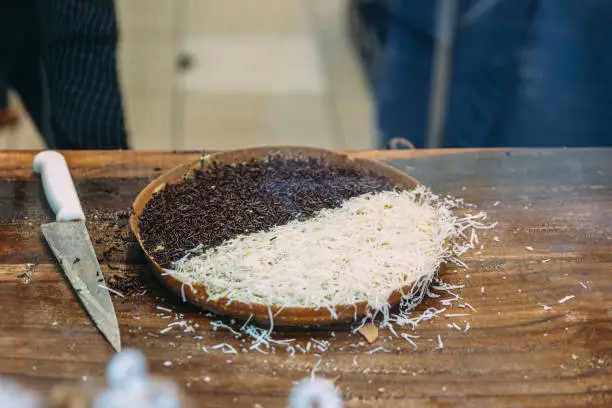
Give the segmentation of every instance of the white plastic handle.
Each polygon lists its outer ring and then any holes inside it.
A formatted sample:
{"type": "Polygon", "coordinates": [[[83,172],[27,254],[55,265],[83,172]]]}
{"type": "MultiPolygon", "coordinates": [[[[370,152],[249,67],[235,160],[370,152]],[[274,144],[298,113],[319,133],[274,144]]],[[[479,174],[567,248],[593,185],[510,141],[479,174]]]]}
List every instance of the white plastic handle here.
{"type": "Polygon", "coordinates": [[[83,211],[68,167],[63,155],[55,151],[43,151],[36,155],[33,162],[33,170],[41,175],[43,187],[47,201],[55,213],[57,222],[65,221],[85,220],[85,216],[83,211]]]}

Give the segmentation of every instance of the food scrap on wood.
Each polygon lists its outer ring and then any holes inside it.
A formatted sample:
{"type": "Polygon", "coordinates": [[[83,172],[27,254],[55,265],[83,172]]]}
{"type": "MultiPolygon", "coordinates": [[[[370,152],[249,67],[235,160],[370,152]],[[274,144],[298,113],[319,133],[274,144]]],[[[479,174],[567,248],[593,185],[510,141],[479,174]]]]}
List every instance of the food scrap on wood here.
{"type": "Polygon", "coordinates": [[[372,323],[368,323],[361,327],[358,331],[369,344],[373,344],[377,339],[379,335],[379,328],[375,325],[372,323]]]}

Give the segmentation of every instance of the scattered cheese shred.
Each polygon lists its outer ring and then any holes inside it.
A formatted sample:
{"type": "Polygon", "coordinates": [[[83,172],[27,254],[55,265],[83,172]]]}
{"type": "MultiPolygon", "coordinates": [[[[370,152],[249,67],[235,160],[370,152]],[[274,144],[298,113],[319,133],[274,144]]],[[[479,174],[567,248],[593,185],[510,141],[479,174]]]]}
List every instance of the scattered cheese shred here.
{"type": "Polygon", "coordinates": [[[569,295],[559,300],[558,303],[561,304],[566,302],[574,298],[576,296],[574,295],[569,295]]]}
{"type": "Polygon", "coordinates": [[[126,297],[122,293],[118,291],[101,284],[98,284],[98,288],[99,287],[117,295],[123,298],[126,297]]]}
{"type": "Polygon", "coordinates": [[[442,340],[441,335],[438,334],[437,338],[438,342],[438,349],[442,349],[444,348],[444,344],[442,340]]]}
{"type": "Polygon", "coordinates": [[[365,354],[369,354],[370,355],[379,352],[388,352],[390,351],[381,346],[375,348],[365,352],[365,354]]]}
{"type": "Polygon", "coordinates": [[[474,312],[476,312],[476,310],[473,306],[468,303],[464,303],[464,306],[468,308],[474,312]]]}
{"type": "Polygon", "coordinates": [[[420,337],[418,336],[410,335],[406,333],[401,333],[400,336],[410,344],[412,345],[414,349],[418,349],[417,345],[413,339],[420,337]]]}
{"type": "Polygon", "coordinates": [[[311,378],[313,381],[316,377],[316,371],[319,367],[321,365],[322,361],[323,360],[319,359],[318,360],[314,366],[313,367],[311,373],[311,378]]]}
{"type": "Polygon", "coordinates": [[[214,350],[220,349],[224,354],[237,354],[237,352],[234,347],[226,343],[222,343],[214,346],[211,348],[214,350]]]}

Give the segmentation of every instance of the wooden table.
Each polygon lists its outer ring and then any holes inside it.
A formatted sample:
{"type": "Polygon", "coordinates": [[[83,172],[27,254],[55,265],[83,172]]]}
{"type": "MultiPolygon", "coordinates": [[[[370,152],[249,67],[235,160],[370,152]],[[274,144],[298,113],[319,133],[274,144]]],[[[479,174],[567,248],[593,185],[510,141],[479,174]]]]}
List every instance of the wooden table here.
{"type": "MultiPolygon", "coordinates": [[[[392,352],[365,354],[375,346],[349,347],[361,339],[338,328],[317,372],[325,378],[336,378],[348,407],[543,407],[612,406],[612,150],[569,150],[533,151],[421,151],[363,152],[354,154],[389,161],[439,192],[460,196],[486,210],[500,226],[480,235],[484,250],[468,254],[469,271],[448,271],[445,280],[466,286],[457,293],[477,310],[465,318],[437,318],[418,327],[418,350],[401,339],[381,344],[392,352]],[[447,326],[454,322],[464,327],[469,321],[471,328],[467,333],[447,326]],[[445,346],[438,349],[438,334],[445,346]]],[[[87,216],[89,231],[110,285],[132,294],[124,298],[114,297],[124,346],[140,348],[147,356],[153,372],[174,379],[202,406],[283,407],[292,382],[309,375],[317,359],[312,354],[289,356],[283,352],[266,355],[252,353],[229,356],[217,352],[203,353],[200,346],[227,342],[239,348],[241,343],[226,331],[212,331],[208,318],[151,280],[142,255],[127,226],[127,213],[136,194],[153,178],[173,166],[199,157],[199,153],[78,152],[66,154],[87,216]],[[167,325],[156,306],[167,307],[200,325],[195,334],[176,331],[159,334],[167,325]]],[[[105,365],[113,353],[77,303],[40,234],[40,224],[52,219],[38,180],[31,173],[32,152],[0,152],[0,315],[0,372],[44,392],[61,383],[102,381],[105,365]],[[25,273],[27,263],[37,264],[31,278],[25,273]]],[[[290,334],[300,340],[331,338],[329,332],[290,334]]],[[[439,305],[439,300],[429,299],[423,307],[439,305]]],[[[447,313],[467,313],[455,305],[447,313]]]]}

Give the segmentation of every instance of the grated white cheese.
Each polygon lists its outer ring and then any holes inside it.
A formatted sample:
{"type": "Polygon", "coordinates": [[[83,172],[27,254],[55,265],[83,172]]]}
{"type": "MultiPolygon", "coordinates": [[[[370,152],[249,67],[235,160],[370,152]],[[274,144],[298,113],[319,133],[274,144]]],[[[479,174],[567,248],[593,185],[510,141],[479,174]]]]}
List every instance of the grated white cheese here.
{"type": "Polygon", "coordinates": [[[414,317],[410,317],[411,312],[402,310],[396,315],[392,315],[389,320],[390,322],[399,326],[403,326],[410,325],[413,330],[423,321],[427,321],[437,317],[446,310],[446,308],[438,309],[431,307],[418,316],[414,317]]]}
{"type": "MultiPolygon", "coordinates": [[[[242,336],[239,332],[235,331],[232,327],[227,325],[221,321],[213,321],[209,323],[212,327],[213,331],[215,331],[219,328],[224,328],[231,332],[236,338],[238,338],[242,336]]],[[[242,327],[246,327],[246,325],[242,327]]]]}
{"type": "Polygon", "coordinates": [[[401,333],[400,336],[410,344],[412,345],[414,349],[416,349],[418,348],[416,343],[413,339],[417,338],[420,336],[416,336],[410,335],[406,333],[401,333]]]}
{"type": "Polygon", "coordinates": [[[186,285],[201,284],[206,286],[210,301],[224,298],[245,303],[293,307],[327,308],[334,318],[336,306],[366,302],[375,313],[381,311],[387,317],[389,305],[387,300],[395,290],[416,282],[402,300],[403,310],[411,309],[422,300],[429,285],[441,263],[450,262],[467,267],[458,257],[479,243],[474,230],[494,227],[481,223],[487,218],[484,212],[455,215],[452,210],[463,205],[463,201],[436,196],[422,186],[413,190],[400,192],[391,191],[364,195],[348,200],[339,209],[323,210],[307,221],[294,221],[270,230],[237,237],[201,254],[195,254],[195,249],[177,263],[172,274],[186,285]]]}
{"type": "Polygon", "coordinates": [[[237,352],[234,347],[226,343],[221,343],[223,344],[219,344],[212,347],[210,347],[214,350],[220,349],[224,354],[237,354],[237,352]]]}
{"type": "Polygon", "coordinates": [[[574,295],[569,295],[559,300],[559,301],[557,302],[561,304],[566,302],[574,298],[576,296],[574,295]]]}
{"type": "Polygon", "coordinates": [[[123,298],[126,297],[122,293],[118,291],[101,284],[98,284],[98,288],[99,287],[115,294],[123,298]]]}
{"type": "Polygon", "coordinates": [[[319,367],[321,365],[322,361],[323,360],[319,359],[318,360],[314,366],[313,367],[311,371],[311,379],[314,380],[316,375],[316,371],[319,367]]]}
{"type": "Polygon", "coordinates": [[[384,352],[391,352],[385,348],[381,346],[380,346],[373,349],[367,351],[364,353],[370,355],[381,351],[384,352]]]}
{"type": "Polygon", "coordinates": [[[476,312],[476,310],[473,306],[468,303],[465,303],[463,306],[468,308],[472,310],[474,312],[476,312]]]}

